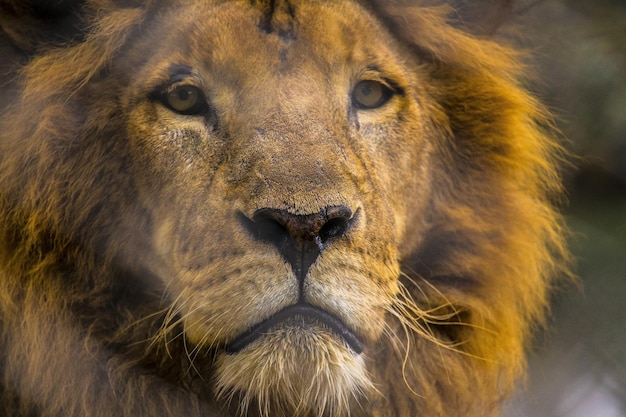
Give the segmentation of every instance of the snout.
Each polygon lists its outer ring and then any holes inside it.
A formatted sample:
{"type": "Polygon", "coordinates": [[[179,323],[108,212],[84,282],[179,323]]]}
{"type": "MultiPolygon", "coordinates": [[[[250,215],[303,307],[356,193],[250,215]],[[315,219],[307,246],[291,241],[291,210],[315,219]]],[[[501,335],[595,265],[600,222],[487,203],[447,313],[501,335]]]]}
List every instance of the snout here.
{"type": "Polygon", "coordinates": [[[263,208],[256,211],[251,218],[246,217],[243,213],[239,213],[238,217],[241,224],[254,239],[270,244],[278,251],[285,261],[289,263],[296,277],[303,283],[310,267],[324,250],[335,241],[347,235],[360,218],[360,210],[357,209],[355,213],[347,206],[329,206],[316,213],[305,215],[295,215],[284,209],[270,208],[263,208]]]}

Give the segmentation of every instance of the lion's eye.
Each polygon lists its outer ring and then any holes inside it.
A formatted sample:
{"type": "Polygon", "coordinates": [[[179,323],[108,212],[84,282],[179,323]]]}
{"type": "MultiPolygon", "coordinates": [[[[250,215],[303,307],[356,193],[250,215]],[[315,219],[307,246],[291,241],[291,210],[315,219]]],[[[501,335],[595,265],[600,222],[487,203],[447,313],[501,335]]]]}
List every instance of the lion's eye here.
{"type": "Polygon", "coordinates": [[[383,84],[379,82],[371,80],[365,80],[359,82],[355,87],[352,93],[352,102],[355,107],[361,109],[372,109],[380,107],[388,102],[394,94],[392,90],[383,84]]]}
{"type": "Polygon", "coordinates": [[[195,115],[204,113],[207,109],[208,105],[203,93],[199,88],[192,85],[181,85],[175,87],[163,94],[162,99],[163,103],[172,110],[180,114],[187,115],[195,115]]]}

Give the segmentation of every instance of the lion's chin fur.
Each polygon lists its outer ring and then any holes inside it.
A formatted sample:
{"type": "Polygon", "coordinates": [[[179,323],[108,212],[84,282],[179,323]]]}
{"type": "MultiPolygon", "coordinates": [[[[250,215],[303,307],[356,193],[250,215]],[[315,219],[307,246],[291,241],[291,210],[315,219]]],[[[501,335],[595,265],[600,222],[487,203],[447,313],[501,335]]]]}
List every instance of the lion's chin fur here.
{"type": "Polygon", "coordinates": [[[306,328],[295,326],[290,326],[274,330],[236,354],[223,354],[218,357],[216,365],[216,382],[218,397],[227,400],[235,398],[240,402],[240,414],[245,415],[253,410],[258,410],[259,416],[280,415],[297,417],[308,416],[347,416],[353,399],[357,399],[374,389],[366,370],[363,356],[355,354],[336,336],[321,328],[306,328]]]}

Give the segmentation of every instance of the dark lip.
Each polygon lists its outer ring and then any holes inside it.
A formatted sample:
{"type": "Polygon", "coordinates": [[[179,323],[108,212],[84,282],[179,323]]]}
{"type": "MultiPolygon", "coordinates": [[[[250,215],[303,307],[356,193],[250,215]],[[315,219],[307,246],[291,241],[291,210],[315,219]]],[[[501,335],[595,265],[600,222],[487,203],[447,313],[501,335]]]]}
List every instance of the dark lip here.
{"type": "Polygon", "coordinates": [[[227,353],[237,353],[247,346],[255,341],[269,331],[270,329],[287,320],[298,316],[312,319],[327,327],[345,342],[355,354],[360,354],[363,350],[363,343],[340,319],[328,312],[317,307],[307,304],[296,304],[284,308],[267,319],[255,325],[227,345],[225,349],[227,353]]]}

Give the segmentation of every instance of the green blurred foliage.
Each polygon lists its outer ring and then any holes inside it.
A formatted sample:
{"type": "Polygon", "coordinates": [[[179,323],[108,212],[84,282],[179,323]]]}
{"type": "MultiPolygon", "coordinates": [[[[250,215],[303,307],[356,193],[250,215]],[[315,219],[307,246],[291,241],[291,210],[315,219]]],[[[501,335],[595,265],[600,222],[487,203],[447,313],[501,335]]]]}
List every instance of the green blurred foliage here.
{"type": "Polygon", "coordinates": [[[536,76],[531,86],[555,114],[557,125],[563,133],[565,146],[574,154],[570,159],[573,165],[565,174],[569,203],[565,210],[571,231],[570,247],[576,260],[573,271],[580,277],[580,287],[573,286],[557,295],[551,327],[543,338],[539,338],[531,359],[530,376],[527,387],[511,405],[506,417],[577,417],[581,416],[626,417],[626,0],[522,0],[516,14],[524,44],[529,50],[536,76]]]}
{"type": "Polygon", "coordinates": [[[626,190],[626,0],[542,0],[524,8],[519,18],[524,20],[523,27],[531,31],[525,38],[533,53],[543,85],[538,87],[557,116],[558,125],[569,140],[572,151],[581,159],[574,161],[578,168],[573,186],[607,187],[609,192],[616,192],[620,189],[626,190]]]}

